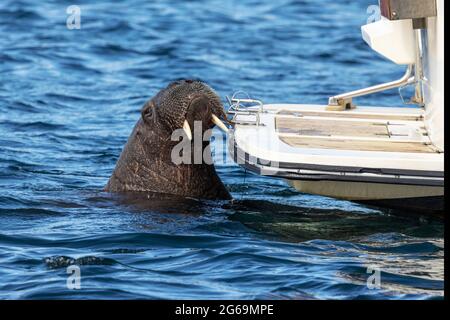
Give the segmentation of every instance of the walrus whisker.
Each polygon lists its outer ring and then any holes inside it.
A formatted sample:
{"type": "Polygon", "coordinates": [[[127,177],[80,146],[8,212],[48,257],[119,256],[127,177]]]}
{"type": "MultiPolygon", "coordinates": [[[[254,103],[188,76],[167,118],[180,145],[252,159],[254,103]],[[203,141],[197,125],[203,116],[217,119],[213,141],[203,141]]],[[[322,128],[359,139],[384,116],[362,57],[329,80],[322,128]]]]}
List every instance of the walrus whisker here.
{"type": "Polygon", "coordinates": [[[192,132],[189,124],[187,120],[185,120],[183,125],[183,129],[187,136],[190,141],[192,140],[192,132]]]}

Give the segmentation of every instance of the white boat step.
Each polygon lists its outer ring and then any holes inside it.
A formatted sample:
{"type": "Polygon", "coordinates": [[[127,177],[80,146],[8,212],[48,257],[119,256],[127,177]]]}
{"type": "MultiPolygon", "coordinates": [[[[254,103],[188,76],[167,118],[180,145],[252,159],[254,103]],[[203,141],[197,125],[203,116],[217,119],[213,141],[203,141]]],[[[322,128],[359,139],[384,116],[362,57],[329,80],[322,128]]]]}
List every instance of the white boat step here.
{"type": "Polygon", "coordinates": [[[315,137],[295,136],[296,137],[288,136],[279,136],[280,140],[293,147],[302,148],[325,149],[351,150],[366,151],[398,152],[421,153],[436,153],[439,151],[431,145],[420,142],[386,141],[388,140],[377,141],[375,140],[362,140],[339,138],[327,139],[315,137]]]}

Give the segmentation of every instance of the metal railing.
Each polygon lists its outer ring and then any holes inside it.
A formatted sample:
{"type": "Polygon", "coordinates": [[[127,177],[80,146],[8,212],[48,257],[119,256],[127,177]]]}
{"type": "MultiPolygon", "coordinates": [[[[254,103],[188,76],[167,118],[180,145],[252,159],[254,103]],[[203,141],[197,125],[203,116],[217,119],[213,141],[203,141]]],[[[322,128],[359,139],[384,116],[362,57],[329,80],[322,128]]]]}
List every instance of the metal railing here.
{"type": "MultiPolygon", "coordinates": [[[[242,98],[236,97],[241,94],[246,92],[239,91],[234,93],[230,99],[227,95],[226,98],[229,104],[229,108],[227,113],[233,115],[233,121],[236,122],[236,116],[239,114],[254,115],[256,120],[255,119],[255,123],[258,127],[261,124],[260,119],[260,113],[264,113],[264,106],[262,100],[252,99],[246,94],[247,96],[246,98],[242,98]],[[257,109],[250,107],[254,107],[259,106],[257,109]],[[251,104],[247,106],[246,104],[251,104]]],[[[250,123],[245,123],[248,124],[250,123]]]]}
{"type": "Polygon", "coordinates": [[[406,72],[400,79],[393,81],[376,85],[369,87],[352,91],[334,96],[330,97],[328,104],[330,106],[340,106],[347,109],[352,107],[352,98],[356,97],[370,94],[394,88],[398,88],[416,82],[416,78],[413,74],[414,65],[410,64],[407,68],[406,72]]]}

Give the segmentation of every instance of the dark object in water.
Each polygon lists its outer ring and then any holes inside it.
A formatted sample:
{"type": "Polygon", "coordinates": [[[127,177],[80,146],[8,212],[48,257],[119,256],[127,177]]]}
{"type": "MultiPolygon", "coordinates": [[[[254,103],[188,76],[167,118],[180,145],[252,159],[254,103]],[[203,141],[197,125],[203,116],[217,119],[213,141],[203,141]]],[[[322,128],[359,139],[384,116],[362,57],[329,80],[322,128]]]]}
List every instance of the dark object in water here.
{"type": "MultiPolygon", "coordinates": [[[[141,117],[135,126],[122,152],[114,170],[106,186],[104,191],[115,192],[149,192],[170,194],[193,198],[216,199],[231,199],[230,195],[219,178],[212,163],[206,163],[202,160],[199,164],[194,162],[175,164],[172,158],[172,150],[181,142],[172,140],[172,134],[175,130],[183,128],[187,133],[192,149],[196,138],[190,135],[190,128],[194,128],[194,121],[201,121],[202,127],[201,144],[202,148],[200,152],[204,154],[203,150],[209,151],[209,140],[203,141],[205,131],[213,127],[219,117],[223,116],[223,109],[221,101],[215,92],[208,86],[202,82],[194,80],[179,80],[170,84],[144,105],[141,112],[141,117]]],[[[196,150],[192,150],[192,158],[196,150]]]]}

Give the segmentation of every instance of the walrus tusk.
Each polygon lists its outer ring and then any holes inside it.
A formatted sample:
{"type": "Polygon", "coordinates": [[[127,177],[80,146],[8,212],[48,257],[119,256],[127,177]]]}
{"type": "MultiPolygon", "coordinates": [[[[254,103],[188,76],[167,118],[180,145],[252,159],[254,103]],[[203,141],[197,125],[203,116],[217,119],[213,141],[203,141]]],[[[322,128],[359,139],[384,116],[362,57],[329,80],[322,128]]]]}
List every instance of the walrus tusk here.
{"type": "Polygon", "coordinates": [[[216,125],[222,130],[226,133],[228,133],[228,129],[225,125],[216,115],[212,114],[212,120],[215,125],[216,125]]]}
{"type": "Polygon", "coordinates": [[[192,133],[188,122],[186,121],[188,120],[185,120],[183,125],[183,129],[187,136],[190,141],[192,140],[192,133]]]}

